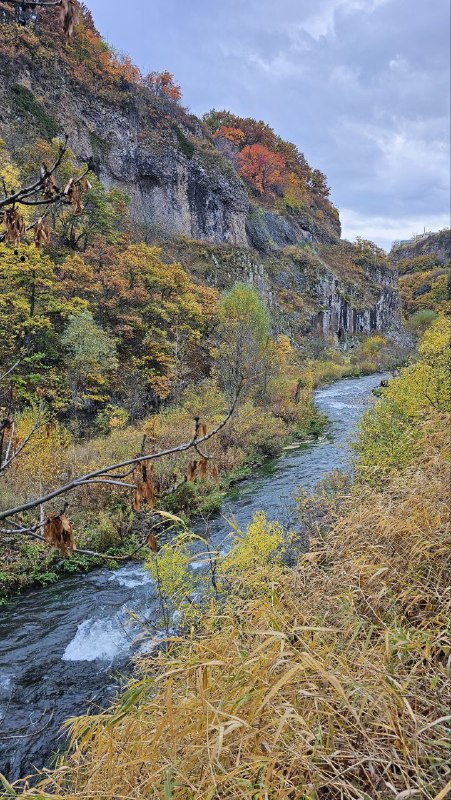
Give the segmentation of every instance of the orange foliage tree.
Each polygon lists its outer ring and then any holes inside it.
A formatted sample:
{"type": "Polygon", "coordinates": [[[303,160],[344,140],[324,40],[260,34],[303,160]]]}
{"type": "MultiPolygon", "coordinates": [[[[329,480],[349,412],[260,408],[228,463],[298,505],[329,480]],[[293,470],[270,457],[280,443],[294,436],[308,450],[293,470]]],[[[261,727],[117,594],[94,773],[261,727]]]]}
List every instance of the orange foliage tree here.
{"type": "Polygon", "coordinates": [[[167,71],[161,72],[152,72],[147,75],[144,80],[145,85],[155,94],[159,97],[166,97],[176,102],[178,102],[181,98],[182,94],[180,86],[175,83],[173,75],[167,71]]]}
{"type": "Polygon", "coordinates": [[[283,176],[285,168],[285,163],[283,158],[277,154],[269,150],[265,146],[258,144],[245,146],[239,154],[238,159],[240,175],[253,186],[260,195],[273,196],[276,188],[283,184],[283,176]]]}
{"type": "Polygon", "coordinates": [[[239,128],[227,126],[222,126],[213,134],[215,139],[224,139],[239,147],[243,142],[245,135],[243,131],[239,128]]]}

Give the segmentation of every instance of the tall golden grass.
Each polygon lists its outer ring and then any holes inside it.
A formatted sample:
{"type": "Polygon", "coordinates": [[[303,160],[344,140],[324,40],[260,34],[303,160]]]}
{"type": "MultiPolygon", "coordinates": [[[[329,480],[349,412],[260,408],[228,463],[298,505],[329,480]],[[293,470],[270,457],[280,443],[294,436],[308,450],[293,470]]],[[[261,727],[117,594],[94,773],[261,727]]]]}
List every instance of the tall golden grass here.
{"type": "Polygon", "coordinates": [[[449,536],[449,417],[435,413],[422,426],[423,452],[416,464],[391,477],[382,490],[356,485],[342,501],[340,515],[327,537],[317,536],[295,570],[275,570],[272,589],[249,601],[233,590],[226,605],[206,612],[201,630],[141,665],[142,674],[107,713],[72,721],[72,754],[36,788],[25,792],[25,797],[62,797],[75,800],[296,800],[404,800],[409,797],[442,800],[451,793],[449,778],[450,644],[447,632],[451,609],[449,583],[451,560],[449,536]]]}

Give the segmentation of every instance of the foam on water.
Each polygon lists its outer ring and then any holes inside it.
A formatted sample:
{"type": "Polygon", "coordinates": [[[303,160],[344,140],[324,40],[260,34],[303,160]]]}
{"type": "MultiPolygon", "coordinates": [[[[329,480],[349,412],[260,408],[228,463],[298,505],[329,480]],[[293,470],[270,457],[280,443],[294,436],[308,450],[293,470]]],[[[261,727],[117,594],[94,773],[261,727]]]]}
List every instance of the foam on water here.
{"type": "Polygon", "coordinates": [[[128,569],[124,568],[112,573],[109,579],[109,582],[117,582],[121,587],[134,588],[147,585],[153,582],[148,572],[142,567],[134,566],[128,569]]]}
{"type": "Polygon", "coordinates": [[[116,614],[114,617],[105,619],[88,619],[79,624],[76,634],[66,647],[62,657],[62,661],[93,661],[98,660],[111,662],[121,654],[126,655],[131,649],[131,639],[120,625],[116,614]]]}
{"type": "Polygon", "coordinates": [[[12,682],[12,678],[11,674],[6,673],[0,674],[0,697],[3,697],[6,692],[7,694],[10,690],[12,682]]]}

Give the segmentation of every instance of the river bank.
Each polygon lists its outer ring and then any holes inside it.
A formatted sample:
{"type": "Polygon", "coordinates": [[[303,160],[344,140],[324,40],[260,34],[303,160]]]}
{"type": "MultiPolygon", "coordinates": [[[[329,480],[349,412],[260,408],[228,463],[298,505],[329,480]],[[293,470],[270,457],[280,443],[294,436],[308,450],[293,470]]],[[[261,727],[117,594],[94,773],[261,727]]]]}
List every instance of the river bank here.
{"type": "MultiPolygon", "coordinates": [[[[112,502],[112,514],[101,511],[96,525],[95,517],[87,520],[86,514],[75,515],[79,530],[78,547],[98,550],[98,556],[75,552],[68,558],[62,558],[56,550],[29,539],[11,542],[11,550],[4,544],[0,558],[0,608],[16,595],[49,585],[78,573],[87,573],[104,565],[113,569],[130,560],[142,560],[142,551],[136,550],[143,538],[143,532],[149,527],[151,514],[143,510],[137,514],[128,509],[121,497],[112,502]],[[114,513],[123,525],[115,526],[114,513]]],[[[163,499],[159,504],[160,509],[180,516],[186,524],[210,520],[219,514],[224,503],[236,485],[248,480],[255,471],[279,457],[288,443],[313,439],[320,435],[327,423],[326,417],[318,413],[308,397],[301,419],[288,424],[267,413],[263,416],[256,411],[252,428],[261,426],[257,436],[249,427],[240,433],[241,445],[237,454],[233,438],[224,445],[226,461],[217,479],[208,479],[186,483],[176,492],[163,499]],[[246,447],[250,452],[245,456],[246,447]]]]}
{"type": "MultiPolygon", "coordinates": [[[[0,735],[1,771],[13,778],[43,766],[52,750],[59,746],[64,747],[64,739],[58,738],[60,725],[66,717],[85,712],[91,702],[99,709],[108,703],[118,686],[118,676],[127,667],[130,657],[157,635],[158,604],[151,578],[139,564],[128,564],[114,571],[103,568],[84,575],[76,575],[12,601],[0,614],[0,636],[4,645],[0,660],[0,716],[5,715],[0,735]],[[144,627],[146,643],[140,638],[143,632],[144,627]],[[24,718],[28,728],[24,732],[24,718]]],[[[277,460],[267,464],[250,479],[238,485],[225,502],[222,516],[210,521],[208,533],[214,546],[218,545],[231,530],[226,520],[234,518],[239,528],[245,528],[257,510],[264,509],[268,519],[279,520],[287,529],[296,519],[295,496],[299,486],[308,492],[331,470],[349,467],[349,441],[375,387],[380,384],[380,374],[358,379],[347,379],[315,392],[315,405],[331,421],[322,436],[294,450],[288,450],[277,460]]]]}
{"type": "MultiPolygon", "coordinates": [[[[307,362],[298,385],[302,390],[293,400],[297,379],[287,375],[287,386],[274,387],[266,409],[247,400],[229,424],[228,429],[213,446],[213,459],[218,470],[218,478],[214,480],[210,477],[193,482],[188,481],[180,490],[161,500],[160,508],[182,517],[187,523],[198,518],[209,520],[220,512],[225,500],[236,484],[248,479],[256,468],[277,458],[290,443],[320,436],[326,424],[326,419],[316,408],[312,401],[312,391],[340,380],[374,374],[380,365],[393,367],[400,354],[389,348],[384,337],[374,336],[361,342],[357,349],[346,354],[332,349],[328,358],[307,362]]],[[[147,524],[145,511],[136,515],[122,492],[95,490],[78,494],[70,508],[70,515],[76,531],[78,548],[99,552],[98,556],[75,552],[70,558],[62,558],[57,551],[26,538],[9,537],[3,542],[0,554],[0,607],[16,594],[53,584],[73,574],[86,573],[105,564],[112,567],[133,558],[147,524]]],[[[201,401],[193,391],[187,393],[184,403],[148,420],[137,429],[112,430],[109,436],[76,445],[65,441],[66,431],[56,428],[49,449],[58,448],[63,451],[60,467],[61,475],[72,473],[77,460],[79,473],[107,460],[114,461],[138,448],[143,435],[149,436],[163,446],[182,440],[187,436],[194,416],[216,420],[220,418],[221,397],[207,381],[201,401]]],[[[20,463],[12,482],[23,486],[21,492],[35,492],[34,483],[22,478],[20,463]]],[[[174,471],[182,474],[186,467],[181,462],[168,464],[167,475],[160,474],[164,483],[174,471]]],[[[50,443],[46,440],[36,443],[36,458],[41,458],[40,446],[45,456],[50,443]]],[[[11,492],[6,481],[5,502],[17,503],[19,495],[11,492]]],[[[32,463],[32,475],[36,469],[32,452],[27,461],[32,463]]],[[[30,468],[26,462],[24,472],[30,468]]]]}
{"type": "MultiPolygon", "coordinates": [[[[451,393],[449,366],[449,321],[441,318],[427,331],[419,345],[419,358],[390,382],[370,411],[361,417],[371,391],[371,382],[347,381],[316,393],[316,402],[327,410],[332,424],[325,439],[279,461],[275,474],[251,492],[247,506],[239,499],[230,510],[242,531],[250,511],[253,522],[224,549],[217,573],[220,603],[213,592],[196,600],[197,620],[166,647],[143,653],[123,694],[103,712],[71,721],[71,753],[25,797],[114,800],[125,794],[138,800],[154,796],[204,797],[241,795],[250,800],[268,794],[339,797],[423,796],[429,800],[445,798],[450,792],[448,731],[450,696],[449,673],[449,572],[451,565],[449,541],[449,445],[451,393]],[[311,492],[312,483],[333,467],[349,467],[349,433],[361,419],[353,447],[354,480],[343,490],[343,480],[324,479],[315,498],[297,507],[307,524],[308,550],[299,549],[292,567],[284,559],[296,521],[296,496],[311,492]],[[252,514],[257,504],[267,512],[252,514]]],[[[103,615],[79,625],[76,636],[63,651],[63,659],[92,656],[93,645],[86,636],[93,623],[108,623],[103,615]]],[[[152,555],[149,564],[171,562],[176,543],[152,555]]],[[[155,631],[155,615],[151,614],[144,631],[150,645],[155,631]]],[[[187,572],[196,566],[189,558],[184,569],[183,586],[193,585],[187,572]]],[[[177,609],[187,594],[178,595],[166,584],[177,609]]],[[[211,532],[216,548],[222,545],[211,532]]]]}

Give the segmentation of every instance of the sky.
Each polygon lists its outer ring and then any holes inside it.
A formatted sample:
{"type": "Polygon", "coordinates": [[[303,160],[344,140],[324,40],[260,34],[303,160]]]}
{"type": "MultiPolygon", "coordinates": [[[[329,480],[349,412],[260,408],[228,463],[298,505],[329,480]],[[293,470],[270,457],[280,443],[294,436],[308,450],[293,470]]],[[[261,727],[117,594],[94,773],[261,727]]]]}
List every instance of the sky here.
{"type": "Polygon", "coordinates": [[[450,0],[244,0],[85,0],[103,37],[120,52],[130,55],[143,72],[169,70],[182,87],[184,105],[198,116],[213,108],[264,120],[280,135],[296,144],[311,166],[325,172],[331,189],[331,199],[340,211],[344,238],[367,237],[387,249],[394,240],[406,239],[425,230],[436,230],[449,226],[450,42],[450,0]]]}

